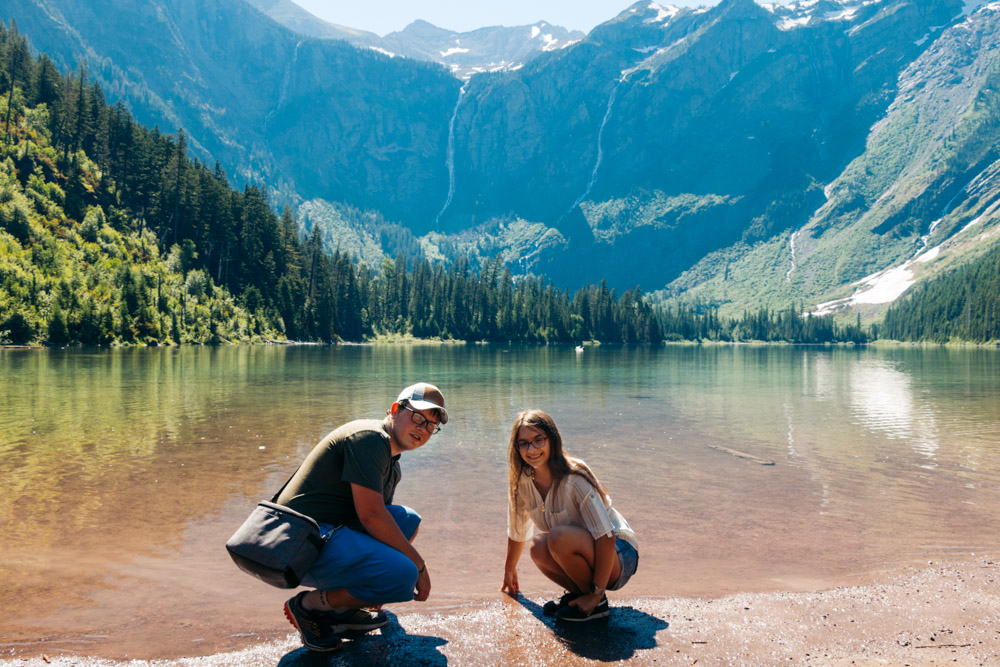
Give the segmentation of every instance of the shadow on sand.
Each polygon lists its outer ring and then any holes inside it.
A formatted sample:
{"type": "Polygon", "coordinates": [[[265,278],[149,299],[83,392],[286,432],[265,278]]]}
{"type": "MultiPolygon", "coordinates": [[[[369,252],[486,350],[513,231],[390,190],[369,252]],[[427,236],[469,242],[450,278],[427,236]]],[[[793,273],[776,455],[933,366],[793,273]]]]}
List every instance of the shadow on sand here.
{"type": "Polygon", "coordinates": [[[631,659],[638,650],[651,649],[657,646],[655,635],[659,631],[670,626],[666,621],[628,606],[614,606],[609,617],[583,623],[557,622],[551,617],[545,616],[540,605],[520,595],[516,601],[536,618],[552,630],[555,637],[566,649],[583,658],[604,662],[615,662],[631,659]]]}
{"type": "Polygon", "coordinates": [[[381,635],[359,634],[354,636],[344,635],[343,649],[330,653],[320,653],[301,648],[284,655],[277,667],[312,667],[401,664],[434,667],[447,665],[447,659],[438,649],[449,642],[439,637],[407,634],[393,613],[386,612],[390,622],[381,630],[381,635]]]}

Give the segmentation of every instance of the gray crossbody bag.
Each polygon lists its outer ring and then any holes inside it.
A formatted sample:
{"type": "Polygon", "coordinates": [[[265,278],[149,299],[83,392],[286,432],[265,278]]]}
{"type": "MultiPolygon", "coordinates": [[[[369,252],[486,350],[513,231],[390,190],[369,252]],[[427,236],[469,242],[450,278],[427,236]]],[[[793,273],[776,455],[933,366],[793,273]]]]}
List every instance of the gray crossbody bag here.
{"type": "Polygon", "coordinates": [[[226,543],[227,551],[241,570],[275,587],[288,589],[297,587],[318,556],[325,543],[321,536],[318,523],[311,518],[275,502],[290,481],[291,477],[269,501],[261,501],[246,520],[226,543]]]}

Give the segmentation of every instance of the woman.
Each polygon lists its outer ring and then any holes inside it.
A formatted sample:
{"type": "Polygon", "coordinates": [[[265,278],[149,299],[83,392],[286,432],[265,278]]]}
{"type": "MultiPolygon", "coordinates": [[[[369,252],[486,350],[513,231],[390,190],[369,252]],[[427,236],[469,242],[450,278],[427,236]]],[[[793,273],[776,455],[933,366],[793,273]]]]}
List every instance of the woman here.
{"type": "Polygon", "coordinates": [[[545,576],[565,588],[566,592],[560,599],[547,602],[542,611],[564,621],[584,621],[609,616],[609,609],[605,591],[621,589],[637,569],[638,556],[635,536],[625,519],[613,508],[606,490],[584,462],[565,453],[560,435],[552,418],[541,410],[528,410],[517,415],[511,433],[509,448],[508,542],[502,590],[514,597],[520,592],[516,567],[526,542],[531,538],[529,550],[532,560],[545,576]],[[533,525],[540,531],[532,538],[533,525]]]}

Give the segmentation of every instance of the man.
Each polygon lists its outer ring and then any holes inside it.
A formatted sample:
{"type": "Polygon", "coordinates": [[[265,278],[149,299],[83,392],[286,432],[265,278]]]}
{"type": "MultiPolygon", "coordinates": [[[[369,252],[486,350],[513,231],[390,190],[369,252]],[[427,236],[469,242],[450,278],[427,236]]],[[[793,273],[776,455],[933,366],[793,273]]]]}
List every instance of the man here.
{"type": "Polygon", "coordinates": [[[386,625],[386,615],[376,609],[384,603],[427,599],[432,586],[425,561],[412,545],[421,517],[410,508],[391,504],[400,475],[399,456],[422,446],[449,421],[442,392],[432,384],[418,383],[403,389],[383,420],[359,420],[348,423],[329,434],[315,447],[281,493],[276,501],[316,520],[327,543],[301,583],[316,590],[302,592],[285,603],[286,618],[299,630],[304,646],[315,651],[334,651],[342,646],[339,635],[347,631],[369,631],[386,625]]]}

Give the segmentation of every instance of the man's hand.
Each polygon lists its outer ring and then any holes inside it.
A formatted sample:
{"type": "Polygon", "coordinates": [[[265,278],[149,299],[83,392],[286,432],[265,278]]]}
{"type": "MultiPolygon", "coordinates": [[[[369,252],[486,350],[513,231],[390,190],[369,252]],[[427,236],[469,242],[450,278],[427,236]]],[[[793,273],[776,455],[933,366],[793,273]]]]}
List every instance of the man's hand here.
{"type": "Polygon", "coordinates": [[[422,571],[418,572],[418,576],[414,598],[417,601],[424,601],[428,599],[431,588],[431,583],[426,564],[425,562],[422,571]]]}

